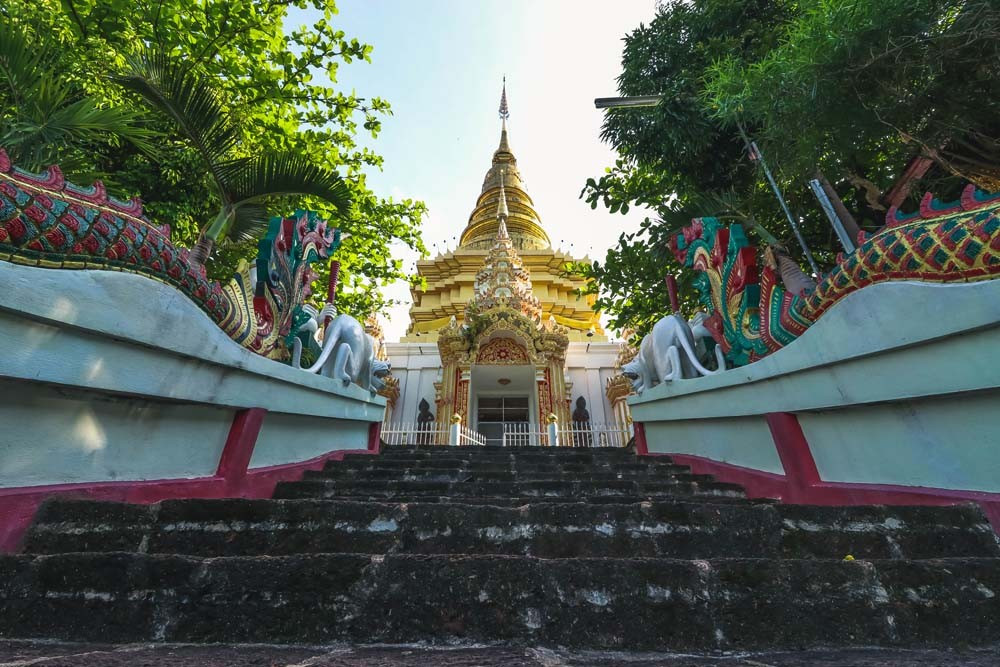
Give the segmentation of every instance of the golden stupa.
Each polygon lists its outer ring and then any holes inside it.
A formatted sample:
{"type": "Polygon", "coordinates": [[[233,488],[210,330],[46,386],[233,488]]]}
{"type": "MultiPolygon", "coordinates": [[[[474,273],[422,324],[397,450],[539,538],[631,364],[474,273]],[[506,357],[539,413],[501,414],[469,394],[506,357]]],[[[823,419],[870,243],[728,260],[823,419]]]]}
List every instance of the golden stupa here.
{"type": "Polygon", "coordinates": [[[413,288],[409,327],[401,342],[436,342],[440,330],[448,325],[452,317],[462,320],[467,306],[476,295],[477,276],[497,240],[499,223],[497,213],[503,191],[505,199],[507,233],[531,278],[532,293],[540,306],[543,319],[554,318],[556,323],[567,328],[570,341],[607,341],[599,320],[599,314],[592,310],[593,296],[580,296],[576,293],[586,285],[583,280],[567,275],[566,266],[578,260],[563,252],[553,249],[531,198],[527,193],[508,139],[506,120],[508,113],[505,86],[501,98],[500,114],[502,121],[500,141],[484,180],[481,192],[456,249],[416,263],[417,273],[426,280],[426,289],[413,288]]]}

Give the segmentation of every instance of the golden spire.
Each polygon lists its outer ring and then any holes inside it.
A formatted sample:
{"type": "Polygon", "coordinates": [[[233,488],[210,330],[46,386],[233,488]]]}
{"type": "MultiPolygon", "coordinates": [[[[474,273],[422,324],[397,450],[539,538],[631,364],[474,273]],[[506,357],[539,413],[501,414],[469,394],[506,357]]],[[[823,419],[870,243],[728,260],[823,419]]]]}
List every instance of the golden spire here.
{"type": "Polygon", "coordinates": [[[500,152],[511,153],[508,141],[507,129],[506,124],[506,120],[509,116],[509,110],[506,96],[505,79],[504,75],[503,82],[502,92],[499,110],[499,115],[502,122],[502,126],[500,144],[497,150],[498,154],[500,152]]]}
{"type": "Polygon", "coordinates": [[[526,190],[509,143],[506,121],[509,116],[509,109],[504,78],[499,109],[502,126],[499,146],[493,154],[492,164],[485,177],[480,195],[460,239],[460,247],[488,250],[498,237],[500,208],[504,210],[504,233],[508,234],[518,248],[527,249],[546,249],[551,247],[550,240],[541,226],[541,221],[526,190]]]}

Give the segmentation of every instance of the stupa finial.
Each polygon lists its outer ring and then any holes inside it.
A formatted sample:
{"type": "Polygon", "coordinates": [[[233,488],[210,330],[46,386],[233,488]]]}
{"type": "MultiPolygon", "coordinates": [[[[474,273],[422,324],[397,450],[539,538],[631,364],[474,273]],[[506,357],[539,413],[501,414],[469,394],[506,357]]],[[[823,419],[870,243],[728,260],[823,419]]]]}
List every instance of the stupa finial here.
{"type": "Polygon", "coordinates": [[[505,75],[503,78],[503,83],[502,92],[499,110],[499,114],[501,119],[505,121],[509,116],[509,112],[507,100],[506,96],[505,79],[505,75]]]}
{"type": "Polygon", "coordinates": [[[510,149],[507,136],[507,132],[506,121],[509,116],[509,110],[506,95],[505,76],[503,82],[502,92],[499,110],[499,115],[502,121],[500,146],[499,144],[498,152],[504,152],[509,153],[510,149]]]}

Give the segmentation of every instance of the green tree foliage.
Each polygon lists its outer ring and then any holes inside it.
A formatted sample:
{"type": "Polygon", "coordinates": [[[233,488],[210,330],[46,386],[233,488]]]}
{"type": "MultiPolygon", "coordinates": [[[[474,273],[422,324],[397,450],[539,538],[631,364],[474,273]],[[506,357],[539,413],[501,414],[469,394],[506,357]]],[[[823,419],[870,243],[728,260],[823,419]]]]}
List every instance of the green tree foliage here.
{"type": "Polygon", "coordinates": [[[805,175],[819,165],[832,173],[841,173],[860,184],[864,178],[881,190],[890,185],[907,159],[917,154],[931,158],[937,165],[932,184],[948,190],[968,181],[989,189],[1000,189],[1000,115],[992,101],[1000,92],[1000,5],[991,0],[830,0],[804,3],[793,20],[784,29],[781,44],[759,59],[724,58],[710,68],[703,96],[717,118],[730,125],[741,119],[759,126],[758,140],[780,158],[785,169],[805,175]]]}
{"type": "Polygon", "coordinates": [[[155,133],[146,126],[141,113],[105,104],[97,97],[86,94],[80,86],[69,78],[60,66],[61,55],[51,42],[31,43],[23,32],[14,23],[0,23],[0,144],[15,163],[26,169],[38,171],[58,161],[67,172],[95,179],[98,175],[92,154],[111,148],[124,140],[147,153],[152,148],[150,141],[155,133]]]}
{"type": "Polygon", "coordinates": [[[902,189],[912,206],[926,188],[950,198],[968,181],[995,188],[1000,157],[1000,117],[991,101],[1000,91],[1000,10],[992,0],[751,0],[697,0],[662,3],[654,20],[626,36],[619,90],[624,95],[663,95],[656,108],[609,110],[601,136],[618,150],[621,159],[600,178],[589,180],[582,194],[594,207],[603,203],[612,213],[640,203],[653,208],[659,218],[619,242],[604,260],[581,270],[605,291],[598,303],[615,317],[614,325],[645,327],[667,311],[663,274],[684,272],[666,251],[666,240],[693,216],[725,216],[770,232],[795,255],[801,255],[788,224],[756,164],[748,160],[738,127],[742,125],[763,151],[822,269],[829,267],[840,248],[807,183],[819,171],[826,176],[862,228],[880,227],[889,204],[886,196],[913,158],[927,157],[934,163],[920,181],[902,189]],[[645,306],[632,292],[660,294],[645,306]]]}
{"type": "MultiPolygon", "coordinates": [[[[342,261],[338,307],[359,317],[386,307],[379,288],[405,276],[401,262],[390,257],[390,245],[397,242],[424,252],[418,231],[424,204],[408,200],[396,202],[373,193],[365,182],[365,170],[381,167],[382,157],[356,144],[358,131],[378,135],[383,117],[391,112],[387,102],[379,98],[363,99],[334,88],[340,64],[369,60],[373,48],[335,28],[336,8],[332,0],[128,0],[11,0],[0,7],[0,20],[16,25],[34,44],[57,44],[65,77],[108,106],[137,110],[142,101],[115,81],[114,76],[128,71],[129,63],[151,48],[200,71],[212,84],[224,111],[238,129],[234,144],[235,158],[252,158],[263,155],[291,155],[343,178],[352,202],[349,212],[339,215],[335,204],[314,196],[280,197],[267,200],[268,214],[285,214],[297,207],[314,209],[342,228],[348,235],[336,257],[342,261]],[[317,9],[321,17],[311,25],[292,29],[285,23],[292,9],[317,9]]],[[[170,224],[177,244],[194,247],[201,229],[219,215],[218,183],[199,152],[171,119],[157,115],[152,126],[160,133],[155,158],[125,143],[94,154],[98,170],[115,175],[122,195],[141,195],[147,214],[157,222],[170,224]]],[[[208,273],[220,279],[228,278],[238,260],[256,255],[256,242],[236,239],[217,246],[208,273]]],[[[325,269],[313,290],[317,298],[325,295],[325,269]]]]}
{"type": "Polygon", "coordinates": [[[151,108],[169,118],[198,153],[214,184],[220,208],[213,221],[203,225],[190,259],[204,265],[214,245],[225,234],[251,240],[266,232],[269,217],[265,202],[283,196],[308,195],[321,199],[336,208],[339,217],[346,213],[350,203],[350,194],[343,180],[334,172],[318,167],[305,157],[294,153],[263,152],[238,154],[241,133],[238,121],[225,108],[204,74],[200,70],[151,49],[138,58],[131,59],[128,72],[114,78],[119,84],[141,96],[151,108]]]}

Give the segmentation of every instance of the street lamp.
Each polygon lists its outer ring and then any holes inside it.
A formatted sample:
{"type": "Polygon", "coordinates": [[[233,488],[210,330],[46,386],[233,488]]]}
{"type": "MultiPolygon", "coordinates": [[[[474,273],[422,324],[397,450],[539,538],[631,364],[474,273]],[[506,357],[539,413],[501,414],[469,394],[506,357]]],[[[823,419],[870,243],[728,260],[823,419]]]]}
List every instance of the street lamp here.
{"type": "MultiPolygon", "coordinates": [[[[749,139],[744,130],[742,124],[738,123],[739,132],[745,143],[751,160],[759,162],[772,189],[782,209],[786,216],[810,266],[817,278],[821,273],[807,245],[803,236],[786,203],[781,192],[766,163],[763,154],[754,142],[749,139]]],[[[655,107],[661,102],[661,96],[654,95],[652,96],[638,96],[595,98],[595,105],[597,109],[646,107],[655,107]]]]}
{"type": "Polygon", "coordinates": [[[599,109],[609,108],[642,107],[656,106],[660,101],[661,97],[658,95],[650,96],[611,97],[603,98],[595,98],[595,107],[599,109]]]}

